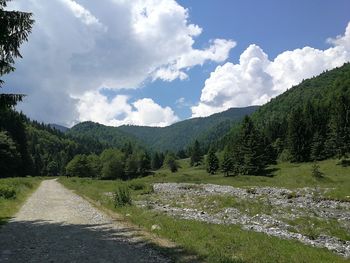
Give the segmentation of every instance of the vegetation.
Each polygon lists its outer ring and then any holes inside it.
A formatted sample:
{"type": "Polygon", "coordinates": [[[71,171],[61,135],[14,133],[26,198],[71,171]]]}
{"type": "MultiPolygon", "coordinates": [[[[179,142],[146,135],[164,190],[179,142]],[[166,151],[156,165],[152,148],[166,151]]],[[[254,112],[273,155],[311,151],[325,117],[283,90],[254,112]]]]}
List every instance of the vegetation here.
{"type": "Polygon", "coordinates": [[[127,205],[131,205],[132,203],[130,192],[128,187],[124,185],[119,185],[117,188],[117,189],[114,194],[114,203],[115,207],[122,207],[127,205]]]}
{"type": "Polygon", "coordinates": [[[213,175],[214,174],[218,171],[219,167],[219,160],[213,148],[210,148],[207,155],[206,162],[206,169],[208,173],[213,175]]]}
{"type": "Polygon", "coordinates": [[[164,152],[169,151],[177,152],[188,148],[198,138],[202,146],[204,151],[208,150],[210,144],[216,144],[219,138],[225,135],[234,124],[242,120],[245,115],[250,115],[259,108],[256,106],[242,108],[233,108],[221,113],[218,113],[208,117],[202,118],[196,118],[183,121],[164,128],[156,127],[129,126],[113,127],[109,127],[99,124],[91,122],[84,122],[76,125],[66,133],[72,136],[79,136],[83,135],[100,141],[112,147],[120,148],[126,143],[130,142],[136,145],[145,147],[152,151],[164,152]]]}
{"type": "MultiPolygon", "coordinates": [[[[101,203],[102,205],[123,215],[130,214],[124,218],[151,231],[152,225],[156,224],[160,226],[156,233],[161,236],[172,240],[190,252],[198,255],[208,262],[300,262],[300,257],[306,262],[343,262],[344,260],[329,251],[304,245],[296,241],[284,240],[259,233],[242,230],[239,226],[231,225],[230,226],[209,224],[188,220],[175,219],[154,211],[133,206],[115,206],[113,201],[104,194],[108,192],[114,192],[118,185],[126,186],[124,182],[116,181],[104,181],[76,178],[68,179],[60,178],[60,182],[81,194],[101,203]]],[[[283,187],[291,189],[307,187],[332,189],[322,197],[326,198],[348,200],[348,191],[350,184],[347,167],[343,167],[337,160],[319,161],[320,170],[324,173],[323,179],[316,179],[310,176],[313,163],[282,163],[266,167],[271,171],[272,177],[259,176],[238,175],[234,177],[224,177],[222,173],[214,175],[208,175],[204,165],[196,166],[190,166],[188,158],[184,160],[178,160],[180,167],[174,174],[165,167],[153,175],[134,179],[128,182],[131,198],[136,201],[144,199],[149,190],[149,185],[158,182],[173,182],[210,183],[235,186],[250,189],[265,186],[283,187]]],[[[317,235],[325,231],[332,235],[347,239],[346,232],[335,222],[329,225],[315,219],[302,219],[294,221],[290,224],[307,236],[317,235]],[[313,228],[312,224],[318,227],[313,228]]],[[[216,209],[233,206],[243,211],[247,211],[253,215],[260,213],[269,213],[270,207],[261,205],[258,200],[239,202],[233,198],[215,197],[203,199],[203,207],[207,207],[211,204],[216,209]]]]}
{"type": "Polygon", "coordinates": [[[0,179],[0,225],[6,223],[18,210],[22,204],[28,196],[30,194],[38,187],[40,182],[41,182],[41,178],[37,177],[31,178],[12,178],[0,179]]]}

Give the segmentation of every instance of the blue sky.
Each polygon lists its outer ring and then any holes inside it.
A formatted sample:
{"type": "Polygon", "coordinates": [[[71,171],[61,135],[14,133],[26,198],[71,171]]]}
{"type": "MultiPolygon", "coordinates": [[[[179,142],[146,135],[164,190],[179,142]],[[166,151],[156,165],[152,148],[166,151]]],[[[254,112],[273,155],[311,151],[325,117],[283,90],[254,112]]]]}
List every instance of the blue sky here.
{"type": "Polygon", "coordinates": [[[125,124],[164,126],[186,118],[204,116],[233,107],[240,107],[264,103],[304,79],[340,65],[350,60],[350,2],[346,0],[324,1],[237,0],[204,1],[194,0],[137,0],[133,1],[109,0],[99,4],[89,0],[15,0],[10,8],[33,12],[36,23],[28,43],[22,49],[24,59],[16,63],[17,71],[6,78],[7,83],[16,91],[28,94],[28,98],[19,108],[30,116],[41,121],[59,123],[69,126],[80,121],[90,120],[114,126],[125,124]],[[55,15],[48,15],[52,9],[56,10],[55,15]]]}

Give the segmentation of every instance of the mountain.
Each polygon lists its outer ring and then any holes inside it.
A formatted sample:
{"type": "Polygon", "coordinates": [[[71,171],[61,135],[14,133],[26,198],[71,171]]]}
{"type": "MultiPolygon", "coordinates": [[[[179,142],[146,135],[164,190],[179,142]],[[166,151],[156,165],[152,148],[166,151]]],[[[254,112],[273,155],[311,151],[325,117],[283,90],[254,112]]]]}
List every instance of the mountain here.
{"type": "Polygon", "coordinates": [[[182,150],[190,145],[195,139],[199,139],[204,147],[206,147],[228,132],[234,124],[242,120],[245,115],[250,115],[258,109],[257,105],[244,108],[232,108],[223,112],[214,114],[208,117],[195,118],[182,121],[166,127],[153,127],[126,125],[118,127],[111,127],[91,122],[85,122],[75,125],[66,133],[72,136],[76,136],[83,135],[92,137],[102,142],[110,144],[111,146],[120,147],[127,142],[133,142],[147,147],[152,150],[163,151],[169,150],[174,151],[182,150]]]}
{"type": "Polygon", "coordinates": [[[298,85],[291,88],[282,94],[274,98],[269,102],[259,108],[252,116],[258,123],[267,123],[272,120],[278,119],[281,120],[285,120],[289,113],[295,109],[304,106],[307,102],[318,103],[330,103],[339,92],[343,89],[349,90],[350,72],[350,63],[345,63],[344,65],[329,71],[326,71],[319,75],[309,79],[304,80],[298,85]]]}
{"type": "MultiPolygon", "coordinates": [[[[336,68],[309,79],[303,81],[259,108],[259,109],[250,116],[260,133],[263,141],[271,155],[283,160],[298,162],[321,160],[329,158],[347,156],[350,152],[350,63],[345,63],[342,67],[336,68]]],[[[239,137],[241,126],[237,125],[231,129],[229,133],[220,140],[220,144],[221,148],[227,144],[234,153],[236,147],[235,143],[239,137]]]]}
{"type": "Polygon", "coordinates": [[[63,133],[64,133],[68,130],[70,129],[66,127],[58,124],[50,124],[47,126],[51,126],[50,127],[59,131],[63,133]]]}

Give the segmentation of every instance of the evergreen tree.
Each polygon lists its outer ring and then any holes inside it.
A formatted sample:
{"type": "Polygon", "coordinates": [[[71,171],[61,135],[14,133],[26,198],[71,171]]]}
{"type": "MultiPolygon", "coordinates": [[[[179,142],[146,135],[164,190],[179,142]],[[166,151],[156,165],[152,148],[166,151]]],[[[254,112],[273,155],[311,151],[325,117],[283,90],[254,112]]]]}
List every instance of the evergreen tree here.
{"type": "MultiPolygon", "coordinates": [[[[0,3],[0,71],[0,77],[11,72],[15,70],[14,65],[14,59],[21,56],[19,49],[21,44],[27,40],[28,36],[31,31],[34,20],[31,20],[32,14],[23,12],[15,11],[10,11],[3,9],[6,7],[8,0],[1,0],[0,3]]],[[[9,108],[7,107],[15,106],[17,102],[22,100],[23,95],[17,94],[0,94],[0,109],[9,108]]],[[[0,89],[4,81],[0,78],[0,89]]]]}
{"type": "Polygon", "coordinates": [[[3,177],[8,177],[17,175],[17,166],[21,159],[15,143],[12,139],[6,132],[0,132],[0,178],[3,177]]]}
{"type": "Polygon", "coordinates": [[[160,154],[157,152],[155,152],[152,157],[152,163],[151,161],[152,166],[151,164],[153,170],[157,170],[161,168],[163,164],[161,158],[160,154]]]}
{"type": "Polygon", "coordinates": [[[148,153],[144,151],[142,151],[139,156],[139,173],[142,175],[146,175],[151,169],[151,162],[150,157],[148,153]]]}
{"type": "Polygon", "coordinates": [[[190,162],[191,166],[197,166],[201,164],[203,158],[199,142],[197,141],[199,140],[195,140],[195,141],[192,148],[191,147],[191,151],[190,162]]]}
{"type": "MultiPolygon", "coordinates": [[[[337,95],[333,100],[332,107],[332,111],[330,123],[330,139],[329,137],[330,143],[327,144],[332,144],[330,147],[334,149],[334,152],[339,158],[344,157],[350,152],[350,89],[343,88],[337,95]]],[[[350,82],[348,85],[350,86],[350,82]]]]}
{"type": "Polygon", "coordinates": [[[234,164],[232,159],[231,154],[228,149],[228,147],[225,147],[223,155],[223,159],[221,165],[221,171],[226,175],[224,176],[229,176],[232,171],[233,173],[234,164]]]}
{"type": "Polygon", "coordinates": [[[166,157],[165,158],[164,163],[167,165],[171,172],[173,172],[173,173],[178,171],[179,166],[176,160],[176,158],[174,154],[172,153],[167,153],[166,157]]]}
{"type": "Polygon", "coordinates": [[[324,160],[326,157],[326,155],[324,147],[325,140],[323,136],[317,131],[316,131],[313,138],[311,146],[311,156],[310,154],[311,160],[315,161],[324,160]]]}
{"type": "Polygon", "coordinates": [[[138,173],[138,158],[136,154],[134,153],[130,155],[129,155],[127,159],[126,158],[125,171],[129,179],[130,178],[135,177],[138,173]]]}
{"type": "Polygon", "coordinates": [[[308,132],[306,128],[307,125],[305,121],[303,111],[299,108],[292,111],[289,117],[288,122],[288,139],[289,149],[292,156],[292,161],[297,162],[307,161],[309,156],[308,138],[308,132]]]}
{"type": "Polygon", "coordinates": [[[208,152],[206,162],[206,168],[208,173],[213,175],[214,174],[216,173],[219,168],[219,162],[218,158],[215,153],[215,150],[211,147],[208,152]]]}
{"type": "Polygon", "coordinates": [[[250,117],[246,116],[243,121],[234,150],[234,171],[242,174],[257,175],[265,169],[266,165],[265,149],[263,144],[264,140],[263,135],[259,133],[250,117]]]}

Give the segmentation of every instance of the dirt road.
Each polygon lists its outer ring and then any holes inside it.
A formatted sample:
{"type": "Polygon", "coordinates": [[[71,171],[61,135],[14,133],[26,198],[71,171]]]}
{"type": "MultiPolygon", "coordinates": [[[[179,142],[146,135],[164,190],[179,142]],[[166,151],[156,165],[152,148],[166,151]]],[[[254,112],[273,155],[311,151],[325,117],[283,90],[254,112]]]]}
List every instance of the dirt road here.
{"type": "Polygon", "coordinates": [[[95,208],[88,202],[54,180],[45,180],[34,194],[29,198],[16,216],[0,230],[0,262],[126,262],[173,262],[162,255],[148,243],[138,236],[136,231],[122,225],[95,208]]]}

